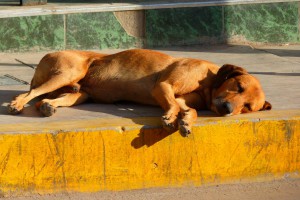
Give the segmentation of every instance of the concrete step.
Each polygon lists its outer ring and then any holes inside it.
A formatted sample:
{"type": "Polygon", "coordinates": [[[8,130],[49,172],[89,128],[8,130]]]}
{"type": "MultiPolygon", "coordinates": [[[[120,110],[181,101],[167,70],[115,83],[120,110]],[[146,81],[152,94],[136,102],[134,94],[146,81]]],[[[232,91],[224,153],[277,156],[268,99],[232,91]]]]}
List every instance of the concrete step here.
{"type": "Polygon", "coordinates": [[[144,10],[155,9],[180,8],[218,6],[240,5],[251,4],[272,3],[293,2],[297,2],[297,0],[263,0],[265,1],[257,0],[191,0],[180,0],[182,1],[174,0],[165,1],[163,0],[154,0],[148,1],[134,0],[112,1],[99,1],[92,0],[84,1],[80,0],[74,1],[49,0],[47,5],[37,6],[13,6],[9,4],[5,4],[0,13],[0,18],[20,17],[29,16],[49,15],[54,14],[69,14],[78,13],[101,12],[121,11],[144,10]]]}
{"type": "Polygon", "coordinates": [[[191,136],[185,139],[177,132],[171,134],[166,132],[161,128],[160,117],[133,117],[127,118],[119,117],[72,120],[67,118],[56,121],[51,121],[35,123],[13,123],[1,124],[0,130],[1,162],[0,168],[2,172],[0,176],[1,190],[3,194],[42,193],[48,193],[70,191],[90,192],[112,190],[127,190],[157,187],[173,187],[211,185],[237,182],[262,181],[280,179],[285,177],[300,178],[300,110],[292,110],[261,112],[236,116],[227,118],[211,116],[200,116],[193,127],[191,136]]]}

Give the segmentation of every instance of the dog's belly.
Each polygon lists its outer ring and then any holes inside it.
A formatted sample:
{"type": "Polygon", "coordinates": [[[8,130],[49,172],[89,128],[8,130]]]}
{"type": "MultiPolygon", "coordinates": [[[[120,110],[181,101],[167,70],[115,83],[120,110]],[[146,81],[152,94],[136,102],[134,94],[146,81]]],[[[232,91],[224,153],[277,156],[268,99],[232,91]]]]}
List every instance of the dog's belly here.
{"type": "Polygon", "coordinates": [[[82,90],[86,92],[94,101],[98,102],[107,103],[111,103],[124,100],[127,101],[131,101],[144,104],[157,105],[156,101],[151,94],[151,91],[156,81],[156,77],[155,73],[150,75],[135,73],[131,71],[118,69],[118,70],[111,69],[107,70],[107,67],[99,68],[89,70],[85,78],[80,82],[82,86],[82,90]]]}
{"type": "Polygon", "coordinates": [[[118,82],[111,80],[103,80],[101,81],[97,81],[96,83],[90,84],[83,86],[82,90],[86,92],[95,102],[106,103],[111,103],[124,100],[127,101],[131,101],[144,104],[156,105],[157,104],[155,100],[152,96],[150,91],[149,90],[144,88],[143,85],[137,85],[133,83],[123,82],[118,82]]]}

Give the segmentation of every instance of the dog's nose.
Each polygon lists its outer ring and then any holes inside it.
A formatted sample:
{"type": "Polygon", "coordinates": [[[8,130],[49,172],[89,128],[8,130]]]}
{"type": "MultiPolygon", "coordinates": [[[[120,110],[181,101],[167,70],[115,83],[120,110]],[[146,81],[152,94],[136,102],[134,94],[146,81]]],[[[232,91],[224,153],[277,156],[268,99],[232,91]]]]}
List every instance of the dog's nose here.
{"type": "Polygon", "coordinates": [[[231,104],[229,102],[225,102],[221,105],[223,106],[223,111],[224,109],[225,114],[229,114],[233,112],[233,108],[231,104]]]}

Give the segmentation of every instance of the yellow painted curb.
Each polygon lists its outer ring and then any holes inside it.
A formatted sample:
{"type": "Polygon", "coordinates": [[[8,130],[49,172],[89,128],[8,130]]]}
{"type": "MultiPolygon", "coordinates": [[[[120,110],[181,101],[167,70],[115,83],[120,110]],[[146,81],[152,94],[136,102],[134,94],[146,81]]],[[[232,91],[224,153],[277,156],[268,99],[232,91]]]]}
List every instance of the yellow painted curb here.
{"type": "Polygon", "coordinates": [[[274,111],[243,115],[228,118],[206,117],[199,117],[189,138],[184,138],[177,132],[170,135],[160,128],[159,118],[148,118],[126,119],[119,118],[109,119],[98,119],[77,121],[51,122],[42,125],[36,124],[0,125],[0,135],[0,189],[4,194],[11,193],[33,192],[48,193],[63,191],[83,191],[88,192],[106,190],[125,190],[155,187],[169,187],[187,185],[199,186],[205,184],[217,184],[245,180],[260,180],[280,178],[287,175],[299,178],[300,162],[300,110],[293,111],[274,111]]]}

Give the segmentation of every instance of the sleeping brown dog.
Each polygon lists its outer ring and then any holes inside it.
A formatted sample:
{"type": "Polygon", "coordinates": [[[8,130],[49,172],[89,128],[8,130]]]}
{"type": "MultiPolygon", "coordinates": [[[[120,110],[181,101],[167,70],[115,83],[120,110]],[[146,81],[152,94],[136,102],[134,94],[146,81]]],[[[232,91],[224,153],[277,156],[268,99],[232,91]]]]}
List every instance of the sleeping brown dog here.
{"type": "Polygon", "coordinates": [[[131,101],[144,104],[159,105],[166,111],[162,117],[163,127],[169,130],[179,129],[182,134],[186,135],[190,133],[192,124],[197,118],[196,110],[209,109],[223,116],[227,116],[263,110],[270,110],[272,105],[265,100],[265,95],[258,80],[242,68],[232,65],[225,65],[220,68],[214,64],[207,61],[188,58],[175,58],[165,54],[149,50],[136,49],[108,55],[84,51],[66,51],[51,53],[44,56],[37,67],[31,83],[31,88],[29,92],[17,96],[9,105],[9,113],[16,114],[21,112],[25,104],[35,97],[45,95],[43,99],[35,105],[44,116],[50,116],[54,114],[57,107],[77,105],[84,102],[89,98],[102,103],[111,103],[122,100],[131,101]]]}

